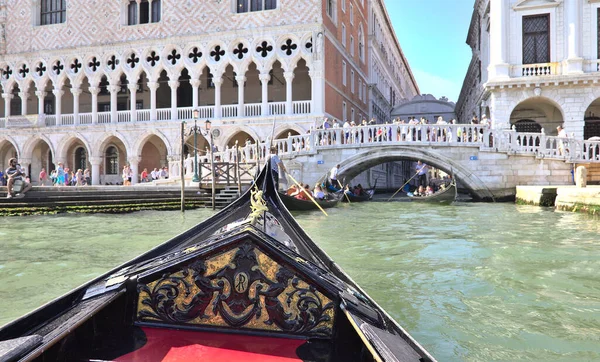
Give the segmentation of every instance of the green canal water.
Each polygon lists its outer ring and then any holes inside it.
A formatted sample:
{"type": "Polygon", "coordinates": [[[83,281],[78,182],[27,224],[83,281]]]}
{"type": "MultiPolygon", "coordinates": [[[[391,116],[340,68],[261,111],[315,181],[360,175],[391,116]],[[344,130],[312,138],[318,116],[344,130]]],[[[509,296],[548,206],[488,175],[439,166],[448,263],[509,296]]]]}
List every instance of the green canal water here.
{"type": "MultiPolygon", "coordinates": [[[[509,204],[459,204],[447,207],[406,203],[372,203],[346,205],[331,210],[329,219],[316,212],[297,215],[298,221],[326,252],[334,259],[411,334],[440,361],[600,361],[600,223],[597,218],[581,214],[564,213],[542,208],[509,204]]],[[[193,210],[183,216],[178,212],[142,212],[124,215],[75,215],[12,217],[0,219],[0,324],[6,323],[181,232],[211,215],[210,210],[193,210]]]]}

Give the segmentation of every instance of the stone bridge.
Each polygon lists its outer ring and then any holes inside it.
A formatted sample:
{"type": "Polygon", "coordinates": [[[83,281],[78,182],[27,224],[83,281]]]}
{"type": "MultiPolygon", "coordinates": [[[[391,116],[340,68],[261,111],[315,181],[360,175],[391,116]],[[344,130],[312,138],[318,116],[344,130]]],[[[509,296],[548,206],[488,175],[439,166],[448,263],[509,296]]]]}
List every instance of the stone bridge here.
{"type": "MultiPolygon", "coordinates": [[[[571,170],[577,165],[600,165],[600,142],[586,141],[548,136],[543,133],[518,133],[513,130],[495,130],[479,125],[413,125],[395,124],[318,130],[306,135],[293,136],[273,141],[289,172],[297,179],[310,184],[319,181],[335,164],[340,164],[340,178],[351,179],[373,166],[387,162],[405,160],[420,160],[446,172],[454,174],[460,185],[469,190],[475,198],[491,200],[514,197],[517,185],[549,185],[572,184],[571,170]]],[[[267,152],[264,143],[260,153],[267,152]]]]}

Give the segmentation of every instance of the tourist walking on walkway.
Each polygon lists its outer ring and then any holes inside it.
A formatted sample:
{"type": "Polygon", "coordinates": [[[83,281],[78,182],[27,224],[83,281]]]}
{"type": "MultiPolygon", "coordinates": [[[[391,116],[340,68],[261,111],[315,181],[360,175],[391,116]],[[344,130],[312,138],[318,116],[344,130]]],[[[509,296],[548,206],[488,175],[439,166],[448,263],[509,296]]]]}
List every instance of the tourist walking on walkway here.
{"type": "Polygon", "coordinates": [[[39,174],[39,185],[44,187],[47,180],[48,176],[46,171],[45,168],[42,168],[39,174]]]}

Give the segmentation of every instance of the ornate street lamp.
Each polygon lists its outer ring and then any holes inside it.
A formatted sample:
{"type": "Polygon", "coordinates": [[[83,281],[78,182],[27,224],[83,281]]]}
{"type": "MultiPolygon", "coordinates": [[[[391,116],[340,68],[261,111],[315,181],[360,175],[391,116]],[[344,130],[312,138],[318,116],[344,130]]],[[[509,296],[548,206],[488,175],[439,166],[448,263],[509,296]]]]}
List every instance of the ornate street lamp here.
{"type": "Polygon", "coordinates": [[[197,121],[199,116],[199,112],[198,109],[194,109],[193,112],[194,126],[193,126],[190,131],[190,135],[193,131],[194,137],[194,174],[192,180],[192,182],[200,182],[200,179],[198,173],[198,169],[197,148],[197,134],[202,131],[198,128],[197,123],[197,121]]]}

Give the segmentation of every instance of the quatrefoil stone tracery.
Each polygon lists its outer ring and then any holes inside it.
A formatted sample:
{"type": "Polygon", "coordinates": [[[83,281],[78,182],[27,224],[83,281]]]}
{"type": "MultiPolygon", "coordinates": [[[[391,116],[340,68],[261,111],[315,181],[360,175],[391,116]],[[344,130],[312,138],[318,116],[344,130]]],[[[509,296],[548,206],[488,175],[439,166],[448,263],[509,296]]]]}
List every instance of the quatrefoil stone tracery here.
{"type": "Polygon", "coordinates": [[[173,65],[177,64],[178,61],[181,57],[181,55],[177,53],[177,52],[174,48],[169,55],[168,54],[167,58],[171,63],[173,65]]]}
{"type": "Polygon", "coordinates": [[[64,65],[62,65],[60,61],[57,61],[53,67],[52,69],[53,69],[56,75],[60,75],[60,74],[64,69],[64,65]]]}
{"type": "Polygon", "coordinates": [[[6,70],[5,68],[2,72],[2,74],[6,80],[7,79],[11,77],[10,76],[12,75],[12,69],[7,64],[6,70]]]}
{"type": "Polygon", "coordinates": [[[114,55],[112,55],[107,63],[111,70],[115,70],[119,63],[119,59],[114,55]]]}
{"type": "Polygon", "coordinates": [[[91,61],[90,61],[88,65],[90,69],[94,72],[98,71],[97,70],[100,66],[100,61],[98,61],[96,57],[93,57],[91,61]]]}
{"type": "Polygon", "coordinates": [[[285,43],[281,46],[281,50],[288,56],[292,55],[293,51],[297,49],[297,45],[293,43],[291,39],[287,39],[285,43]]]}
{"type": "Polygon", "coordinates": [[[256,51],[264,58],[268,56],[268,55],[273,49],[273,48],[267,41],[263,41],[259,47],[257,47],[256,51]]]}
{"type": "Polygon", "coordinates": [[[46,68],[45,66],[41,61],[37,66],[35,70],[41,78],[41,76],[43,76],[46,70],[46,68]]]}
{"type": "Polygon", "coordinates": [[[127,62],[131,68],[135,68],[137,63],[139,63],[140,60],[139,57],[137,57],[135,53],[133,53],[128,57],[127,62]]]}
{"type": "Polygon", "coordinates": [[[77,58],[76,58],[73,63],[72,65],[71,63],[71,70],[75,73],[79,73],[77,72],[81,69],[82,65],[77,58]]]}
{"type": "Polygon", "coordinates": [[[188,56],[190,60],[194,63],[197,63],[202,56],[203,55],[200,51],[198,47],[194,47],[188,56]]]}
{"type": "Polygon", "coordinates": [[[218,44],[210,54],[217,62],[225,55],[225,50],[221,49],[221,48],[218,44]]]}
{"type": "Polygon", "coordinates": [[[244,56],[247,52],[248,54],[248,48],[244,47],[244,45],[243,43],[239,43],[235,49],[233,51],[234,55],[236,55],[238,59],[243,59],[244,56]]]}
{"type": "Polygon", "coordinates": [[[25,78],[29,72],[29,68],[27,68],[26,64],[22,64],[21,68],[19,69],[19,73],[20,73],[22,78],[25,78]]]}
{"type": "Polygon", "coordinates": [[[160,59],[160,56],[154,51],[153,50],[147,58],[147,62],[153,67],[157,64],[160,59]]]}

